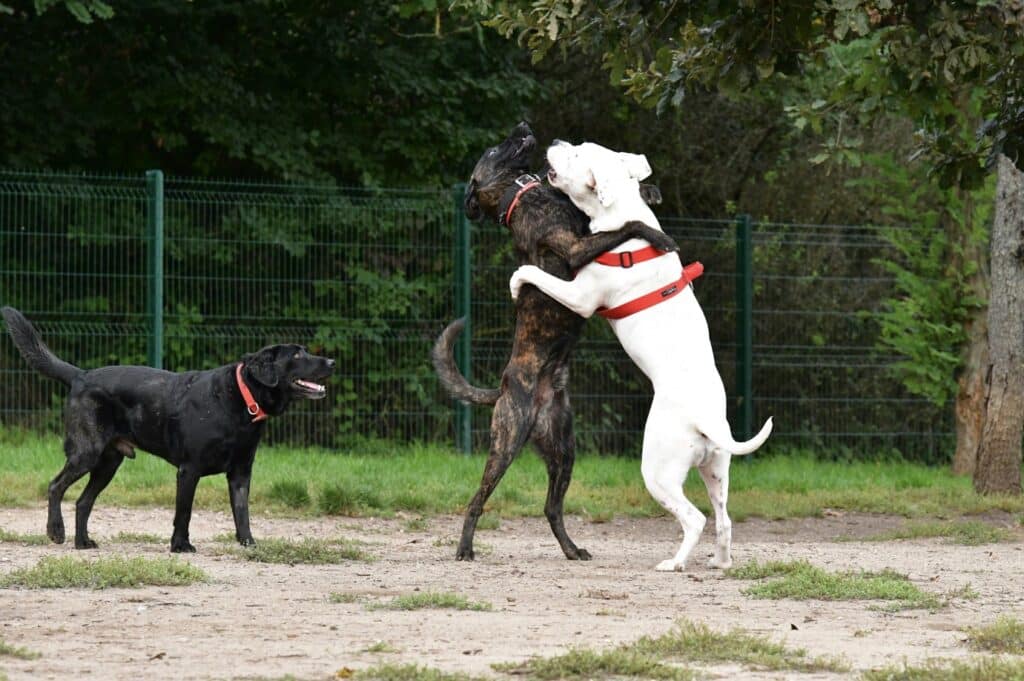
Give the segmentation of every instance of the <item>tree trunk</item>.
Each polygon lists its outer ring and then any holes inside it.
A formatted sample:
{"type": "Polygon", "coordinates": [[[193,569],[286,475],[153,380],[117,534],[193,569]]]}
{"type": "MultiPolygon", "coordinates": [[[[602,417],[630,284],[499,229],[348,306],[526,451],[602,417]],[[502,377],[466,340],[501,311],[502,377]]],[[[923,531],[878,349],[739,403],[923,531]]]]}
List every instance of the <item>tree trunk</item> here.
{"type": "MultiPolygon", "coordinates": [[[[956,447],[952,464],[952,473],[959,475],[974,475],[984,421],[986,394],[986,380],[989,364],[987,313],[985,305],[972,310],[965,326],[967,340],[961,351],[961,367],[957,376],[958,388],[955,407],[956,447]]],[[[987,301],[989,297],[989,284],[987,240],[978,238],[974,221],[975,206],[971,191],[960,189],[962,220],[948,219],[950,243],[959,245],[953,251],[953,267],[960,272],[965,271],[969,263],[974,264],[974,271],[967,281],[968,290],[977,300],[987,301]]]]}
{"type": "Polygon", "coordinates": [[[991,239],[991,293],[988,307],[989,351],[990,364],[985,417],[974,480],[974,488],[982,494],[1003,493],[1021,495],[1021,453],[1024,434],[1024,176],[1007,157],[999,158],[995,213],[991,239]]]}

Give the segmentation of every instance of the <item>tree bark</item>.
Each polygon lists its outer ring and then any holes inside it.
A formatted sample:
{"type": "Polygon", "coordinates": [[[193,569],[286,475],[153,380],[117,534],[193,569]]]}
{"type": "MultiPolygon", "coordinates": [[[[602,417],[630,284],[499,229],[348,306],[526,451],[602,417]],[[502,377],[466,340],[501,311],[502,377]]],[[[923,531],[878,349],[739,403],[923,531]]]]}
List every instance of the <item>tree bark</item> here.
{"type": "MultiPolygon", "coordinates": [[[[965,346],[961,350],[961,367],[957,375],[958,389],[955,405],[956,448],[952,464],[952,473],[959,475],[973,475],[976,466],[978,450],[982,437],[986,398],[986,381],[989,361],[988,344],[987,307],[982,306],[972,310],[965,327],[967,338],[965,346]]],[[[960,273],[970,264],[974,264],[974,271],[967,281],[968,290],[977,300],[987,301],[989,297],[989,283],[987,241],[975,236],[974,203],[971,191],[961,189],[962,222],[948,218],[950,242],[959,246],[953,249],[953,266],[960,273]]]]}
{"type": "Polygon", "coordinates": [[[1001,156],[998,163],[995,215],[991,238],[991,292],[988,309],[989,351],[990,363],[985,417],[974,480],[974,488],[981,494],[1005,493],[1021,495],[1021,453],[1024,434],[1024,176],[1007,157],[1001,156]]]}

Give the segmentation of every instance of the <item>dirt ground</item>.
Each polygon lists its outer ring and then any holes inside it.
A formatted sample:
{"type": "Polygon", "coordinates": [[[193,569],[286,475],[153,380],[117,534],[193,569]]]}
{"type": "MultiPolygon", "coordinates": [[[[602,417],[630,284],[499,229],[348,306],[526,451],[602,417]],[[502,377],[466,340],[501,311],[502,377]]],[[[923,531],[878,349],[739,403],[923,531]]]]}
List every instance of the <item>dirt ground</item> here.
{"type": "MultiPolygon", "coordinates": [[[[42,654],[31,662],[2,656],[0,667],[12,679],[221,679],[291,675],[304,679],[329,679],[345,668],[358,669],[385,662],[426,664],[448,671],[491,674],[490,664],[558,654],[573,646],[603,648],[668,631],[679,617],[702,622],[722,631],[738,626],[817,654],[842,655],[857,670],[932,657],[953,658],[967,656],[962,627],[988,623],[1003,614],[1024,615],[1024,537],[1017,526],[1015,542],[975,547],[950,545],[939,539],[879,543],[832,541],[839,536],[862,537],[900,525],[901,519],[853,514],[794,521],[751,520],[734,525],[734,561],[805,558],[830,570],[891,568],[909,575],[921,588],[941,595],[969,584],[978,596],[933,613],[913,610],[890,614],[871,609],[871,603],[755,600],[740,593],[748,583],[724,578],[703,564],[711,545],[707,531],[686,573],[655,573],[652,566],[675,551],[680,533],[669,518],[590,523],[578,518],[566,519],[571,536],[595,556],[591,563],[565,561],[543,518],[502,520],[499,529],[478,531],[476,563],[458,563],[453,560],[459,517],[432,518],[421,532],[405,530],[408,519],[289,519],[254,517],[255,537],[342,537],[364,541],[376,561],[322,566],[267,565],[215,553],[212,537],[233,531],[229,514],[197,512],[192,523],[192,539],[199,552],[184,558],[206,571],[213,581],[199,586],[96,590],[0,590],[0,639],[42,654]],[[368,610],[365,603],[419,591],[450,591],[494,605],[491,612],[428,610],[405,612],[368,610]],[[331,603],[331,592],[357,595],[356,603],[331,603]],[[399,652],[374,653],[364,650],[382,640],[399,652]]],[[[172,510],[103,508],[95,510],[90,527],[100,549],[77,553],[70,545],[34,547],[0,543],[0,573],[31,565],[45,555],[168,555],[166,545],[102,542],[120,532],[151,533],[170,539],[172,510]]],[[[0,510],[0,528],[23,533],[43,533],[46,512],[43,507],[0,510]]],[[[732,665],[708,668],[722,678],[767,679],[827,679],[844,675],[751,672],[732,665]]],[[[1011,516],[991,516],[988,521],[1014,528],[1011,516]]],[[[65,520],[73,523],[73,507],[66,506],[65,520]]]]}

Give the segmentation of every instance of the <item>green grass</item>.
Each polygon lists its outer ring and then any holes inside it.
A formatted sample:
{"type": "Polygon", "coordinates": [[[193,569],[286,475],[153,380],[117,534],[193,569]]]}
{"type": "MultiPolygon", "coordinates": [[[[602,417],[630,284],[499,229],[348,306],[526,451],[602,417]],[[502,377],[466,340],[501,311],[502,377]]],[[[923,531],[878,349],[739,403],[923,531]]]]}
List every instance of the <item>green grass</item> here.
{"type": "Polygon", "coordinates": [[[658,637],[644,637],[635,642],[604,651],[577,648],[563,655],[547,658],[534,658],[524,663],[494,665],[495,670],[544,681],[566,679],[624,678],[686,680],[698,678],[694,671],[679,665],[688,663],[709,664],[740,664],[748,668],[775,671],[815,672],[824,671],[840,672],[849,669],[846,664],[831,658],[808,658],[805,650],[789,649],[764,637],[755,636],[739,630],[722,633],[715,632],[703,624],[681,621],[670,632],[658,637]]]}
{"type": "MultiPolygon", "coordinates": [[[[256,458],[250,504],[255,511],[293,515],[327,514],[388,516],[400,511],[418,514],[461,513],[478,486],[485,459],[481,456],[466,457],[445,446],[370,441],[358,448],[339,452],[312,448],[262,447],[256,458]]],[[[899,462],[821,462],[808,455],[791,454],[783,456],[755,456],[732,468],[729,511],[734,521],[753,516],[772,518],[817,516],[826,508],[921,517],[975,514],[997,509],[1017,514],[1024,512],[1024,497],[977,495],[968,479],[951,475],[946,469],[899,462]]],[[[653,517],[665,514],[644,488],[637,458],[582,456],[577,460],[565,512],[601,522],[616,516],[653,517]]],[[[40,436],[26,431],[0,430],[0,506],[32,505],[44,500],[47,483],[64,463],[60,439],[55,435],[40,436]]],[[[175,469],[153,456],[141,452],[135,460],[126,460],[98,503],[109,505],[174,507],[175,469]]],[[[537,456],[522,456],[512,465],[487,506],[487,513],[503,517],[542,516],[547,487],[546,469],[537,456]]],[[[197,509],[228,510],[227,489],[222,475],[202,479],[194,502],[197,509]]],[[[685,485],[687,494],[706,514],[710,510],[702,483],[694,471],[685,485]]],[[[75,499],[85,480],[71,489],[66,498],[75,499]]]]}
{"type": "Polygon", "coordinates": [[[354,674],[354,678],[361,680],[384,681],[482,681],[481,677],[474,677],[461,673],[450,673],[427,667],[410,664],[403,665],[385,664],[359,671],[354,674]]]}
{"type": "Polygon", "coordinates": [[[33,660],[41,657],[40,653],[21,647],[17,647],[7,643],[2,639],[0,639],[0,657],[12,657],[24,660],[33,660]]]}
{"type": "Polygon", "coordinates": [[[893,606],[898,609],[926,608],[935,609],[944,605],[938,596],[921,590],[904,575],[888,570],[875,573],[861,572],[830,573],[805,561],[775,562],[760,564],[755,561],[746,565],[728,570],[727,576],[738,579],[769,580],[753,585],[742,592],[755,598],[809,600],[874,600],[891,601],[893,606]]]}
{"type": "Polygon", "coordinates": [[[937,521],[919,521],[907,523],[902,527],[892,531],[871,536],[857,541],[885,541],[941,537],[947,539],[948,543],[972,546],[1009,541],[1014,537],[1008,530],[978,521],[949,522],[937,521]]]}
{"type": "Polygon", "coordinates": [[[0,528],[0,543],[15,543],[23,545],[31,545],[33,546],[46,545],[50,543],[49,538],[42,534],[22,534],[9,531],[0,528]]]}
{"type": "Polygon", "coordinates": [[[275,538],[266,538],[258,541],[254,546],[225,548],[225,553],[241,557],[252,562],[295,565],[300,564],[335,564],[348,561],[368,561],[372,558],[353,540],[321,540],[308,538],[298,541],[275,538]]]}
{"type": "Polygon", "coordinates": [[[109,540],[114,543],[129,544],[170,544],[170,538],[150,533],[120,532],[109,540]]]}
{"type": "Polygon", "coordinates": [[[206,575],[199,569],[177,558],[111,557],[92,560],[48,556],[41,559],[34,567],[15,570],[0,578],[0,586],[36,589],[51,588],[88,588],[99,589],[115,587],[138,587],[146,585],[169,586],[182,586],[207,581],[206,575]]]}
{"type": "Polygon", "coordinates": [[[378,641],[363,650],[363,652],[372,653],[395,653],[402,652],[398,648],[385,641],[378,641]]]}
{"type": "Polygon", "coordinates": [[[329,596],[329,601],[332,603],[357,603],[360,599],[359,595],[339,592],[332,592],[329,596]]]}
{"type": "Polygon", "coordinates": [[[370,610],[409,610],[432,609],[451,609],[467,611],[487,611],[492,610],[492,605],[485,602],[474,602],[461,595],[448,592],[422,592],[397,597],[389,601],[367,605],[370,610]]]}
{"type": "Polygon", "coordinates": [[[1014,618],[1007,616],[1001,616],[993,624],[985,626],[965,629],[968,636],[967,644],[973,651],[997,653],[1007,653],[1017,655],[1024,655],[1024,623],[1014,618]]]}
{"type": "Polygon", "coordinates": [[[951,661],[931,660],[923,665],[915,666],[902,665],[870,670],[861,674],[862,681],[1021,681],[1024,677],[1024,660],[1010,660],[991,657],[985,657],[964,661],[951,661]]]}

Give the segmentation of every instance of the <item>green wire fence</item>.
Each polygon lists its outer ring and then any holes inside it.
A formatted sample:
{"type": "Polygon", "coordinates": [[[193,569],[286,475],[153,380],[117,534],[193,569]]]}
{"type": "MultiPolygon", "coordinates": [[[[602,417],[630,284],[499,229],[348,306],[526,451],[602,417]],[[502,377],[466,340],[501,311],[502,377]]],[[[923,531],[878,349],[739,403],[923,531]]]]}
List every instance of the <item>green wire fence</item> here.
{"type": "MultiPolygon", "coordinates": [[[[478,385],[497,386],[510,349],[514,310],[506,282],[516,263],[507,231],[494,225],[468,225],[459,210],[461,190],[370,190],[307,185],[218,182],[161,176],[134,177],[0,171],[0,302],[23,310],[59,356],[85,368],[111,364],[150,364],[176,371],[222,366],[274,342],[298,342],[339,361],[328,400],[303,403],[269,425],[268,440],[336,447],[366,438],[457,443],[463,449],[486,449],[490,408],[457,408],[439,388],[427,355],[439,331],[454,317],[469,312],[472,330],[459,358],[478,385]]],[[[730,395],[730,418],[738,438],[773,414],[777,425],[771,443],[855,455],[894,451],[924,461],[947,460],[952,448],[951,408],[941,409],[908,395],[886,369],[898,359],[875,348],[878,329],[870,314],[893,289],[893,280],[875,261],[881,254],[895,255],[878,228],[663,219],[663,227],[679,241],[684,259],[703,261],[707,273],[694,285],[710,325],[720,370],[730,395]]],[[[624,354],[603,319],[591,319],[572,365],[571,385],[580,451],[638,455],[651,386],[624,354]]],[[[0,425],[57,430],[64,389],[27,368],[5,333],[0,344],[0,425]]]]}

